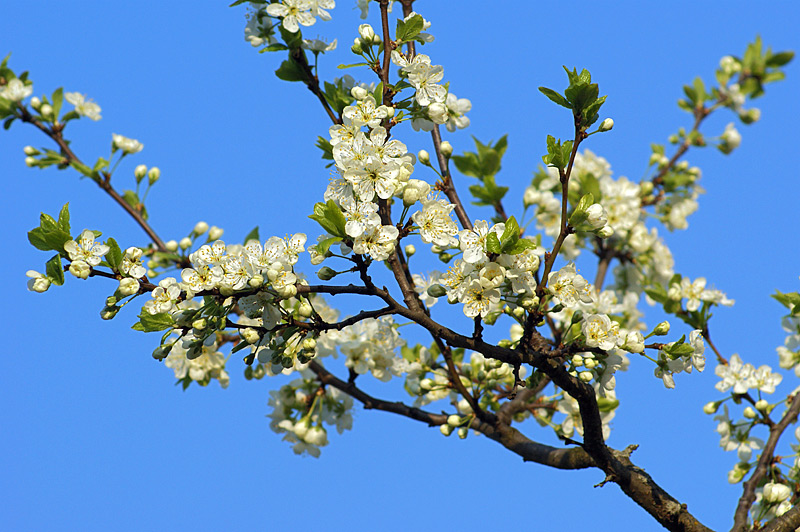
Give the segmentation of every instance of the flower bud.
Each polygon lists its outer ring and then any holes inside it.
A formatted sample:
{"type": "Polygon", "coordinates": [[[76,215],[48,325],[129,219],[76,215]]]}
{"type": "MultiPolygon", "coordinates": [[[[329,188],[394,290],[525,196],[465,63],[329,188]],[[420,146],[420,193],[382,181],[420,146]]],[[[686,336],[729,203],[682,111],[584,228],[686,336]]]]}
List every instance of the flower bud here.
{"type": "Polygon", "coordinates": [[[742,467],[742,464],[737,464],[728,474],[728,483],[735,484],[741,481],[746,473],[747,473],[747,469],[742,467]]]}
{"type": "Polygon", "coordinates": [[[253,328],[249,327],[245,329],[240,329],[239,333],[241,338],[247,343],[252,345],[257,343],[260,341],[261,337],[257,330],[253,328]]]}
{"type": "Polygon", "coordinates": [[[589,371],[582,371],[584,372],[580,372],[578,376],[580,380],[586,383],[592,382],[591,381],[594,375],[589,371]]]}
{"type": "Polygon", "coordinates": [[[668,321],[663,321],[656,326],[653,331],[653,334],[657,336],[663,336],[669,333],[670,329],[670,325],[668,321]]]}
{"type": "Polygon", "coordinates": [[[416,249],[414,245],[410,244],[409,244],[405,246],[404,251],[407,257],[411,257],[412,256],[416,253],[416,249]]]}
{"type": "Polygon", "coordinates": [[[308,337],[303,340],[302,345],[303,350],[307,351],[308,352],[313,352],[317,346],[317,342],[315,338],[311,337],[308,337]]]}
{"type": "Polygon", "coordinates": [[[740,119],[746,124],[750,124],[759,120],[761,114],[760,109],[756,108],[752,108],[739,114],[740,119]]]}
{"type": "Polygon", "coordinates": [[[87,279],[91,271],[91,266],[83,260],[76,260],[71,263],[69,267],[69,272],[76,277],[82,279],[87,279]]]}
{"type": "Polygon", "coordinates": [[[189,237],[185,237],[180,240],[178,244],[180,248],[180,249],[185,250],[192,246],[192,241],[189,237]]]}
{"type": "Polygon", "coordinates": [[[223,235],[224,231],[224,230],[216,226],[212,226],[209,230],[208,234],[208,238],[211,240],[218,240],[223,235]]]}
{"type": "Polygon", "coordinates": [[[447,424],[453,427],[456,427],[461,425],[461,416],[453,414],[455,415],[452,415],[448,416],[447,420],[447,424]]]}
{"type": "Polygon", "coordinates": [[[353,98],[360,101],[366,98],[369,93],[365,88],[358,86],[354,86],[350,91],[353,98]]]}
{"type": "Polygon", "coordinates": [[[451,425],[447,424],[443,424],[441,425],[440,426],[440,432],[445,436],[449,436],[452,434],[453,428],[451,425]]]}
{"type": "Polygon", "coordinates": [[[420,388],[423,390],[428,391],[432,389],[433,389],[434,384],[435,384],[433,380],[429,378],[425,378],[420,381],[420,388]]]}
{"type": "Polygon", "coordinates": [[[34,167],[37,163],[37,159],[33,156],[29,156],[25,158],[25,162],[26,166],[30,167],[34,167]]]}
{"type": "Polygon", "coordinates": [[[358,27],[358,30],[362,43],[367,45],[380,43],[381,39],[375,34],[374,30],[370,24],[363,24],[358,27]]]}
{"type": "Polygon", "coordinates": [[[468,428],[463,426],[457,430],[458,437],[461,439],[465,439],[468,435],[468,428]]]}
{"type": "Polygon", "coordinates": [[[26,271],[26,276],[30,278],[27,284],[28,290],[33,292],[42,293],[48,290],[52,282],[47,277],[40,273],[33,270],[26,271]]]}
{"type": "Polygon", "coordinates": [[[442,124],[446,123],[448,118],[447,114],[447,108],[444,103],[438,102],[434,102],[429,105],[427,110],[428,118],[436,124],[442,124]]]}
{"type": "Polygon", "coordinates": [[[106,320],[110,320],[114,318],[119,311],[121,307],[113,306],[105,306],[100,313],[101,319],[106,320]]]}
{"type": "Polygon", "coordinates": [[[590,370],[595,368],[597,364],[597,360],[590,358],[588,358],[584,360],[584,364],[587,370],[590,370]]]}
{"type": "Polygon", "coordinates": [[[309,429],[304,438],[306,442],[312,445],[321,446],[327,445],[328,441],[327,438],[327,434],[324,428],[320,427],[313,427],[309,429]]]}
{"type": "Polygon", "coordinates": [[[34,96],[34,97],[31,98],[30,103],[31,107],[34,109],[38,111],[41,106],[42,102],[41,102],[40,98],[34,96]]]}
{"type": "Polygon", "coordinates": [[[643,181],[640,185],[640,195],[642,196],[646,196],[652,193],[654,188],[654,186],[652,182],[648,180],[649,181],[643,181]]]}
{"type": "Polygon", "coordinates": [[[298,308],[298,314],[303,317],[307,318],[311,317],[313,313],[313,309],[307,301],[303,301],[298,308]]]}
{"type": "Polygon", "coordinates": [[[791,488],[783,484],[779,483],[769,482],[763,486],[763,490],[762,494],[765,501],[771,504],[775,504],[788,499],[792,492],[791,488]]]}
{"type": "Polygon", "coordinates": [[[595,231],[595,234],[600,238],[604,239],[608,238],[614,234],[614,232],[613,228],[609,225],[605,225],[605,226],[595,231]]]}
{"type": "Polygon", "coordinates": [[[338,272],[327,266],[322,267],[317,273],[318,278],[321,280],[326,281],[330,280],[336,276],[338,272]]]}
{"type": "Polygon", "coordinates": [[[149,170],[147,174],[148,176],[149,184],[152,185],[156,182],[157,182],[160,177],[160,170],[158,167],[154,167],[149,170]]]}
{"type": "Polygon", "coordinates": [[[584,361],[583,357],[578,354],[574,354],[571,360],[573,365],[573,366],[578,367],[583,365],[584,361]]]}
{"type": "Polygon", "coordinates": [[[453,148],[449,141],[443,141],[440,145],[440,150],[442,154],[443,154],[445,158],[450,158],[453,152],[453,148]]]}
{"type": "Polygon", "coordinates": [[[359,38],[356,38],[352,47],[351,46],[351,51],[356,55],[362,55],[363,53],[363,49],[361,41],[359,38]]]}
{"type": "Polygon", "coordinates": [[[48,104],[42,104],[39,110],[40,114],[44,117],[49,117],[53,112],[53,108],[48,104]]]}
{"type": "Polygon", "coordinates": [[[703,412],[708,415],[712,415],[712,414],[716,413],[720,405],[718,402],[710,402],[703,406],[703,412]]]}
{"type": "Polygon", "coordinates": [[[139,290],[140,284],[138,280],[130,277],[127,277],[120,280],[118,290],[119,294],[123,297],[130,296],[136,294],[139,290]]]}
{"type": "Polygon", "coordinates": [[[25,146],[23,152],[24,150],[25,155],[30,156],[34,155],[38,155],[40,152],[35,148],[31,146],[25,146]]]}
{"type": "Polygon", "coordinates": [[[166,345],[161,345],[156,348],[152,353],[152,357],[157,360],[162,360],[166,358],[171,350],[172,346],[170,343],[166,345]]]}
{"type": "Polygon", "coordinates": [[[758,416],[757,412],[751,407],[749,406],[745,408],[743,412],[743,416],[747,419],[754,419],[758,417],[758,416]]]}
{"type": "Polygon", "coordinates": [[[606,225],[608,220],[608,216],[603,206],[595,202],[586,209],[587,218],[585,223],[586,223],[594,230],[598,230],[604,228],[606,225]]]}
{"type": "Polygon", "coordinates": [[[642,334],[638,331],[634,331],[627,334],[625,342],[622,348],[632,353],[642,353],[644,350],[644,339],[642,334]]]}
{"type": "Polygon", "coordinates": [[[430,166],[430,158],[429,153],[425,150],[420,150],[417,155],[418,159],[420,163],[426,166],[430,166]]]}
{"type": "Polygon", "coordinates": [[[136,180],[137,184],[140,183],[147,173],[147,169],[146,165],[142,164],[140,164],[134,169],[134,173],[136,180]]]}
{"type": "Polygon", "coordinates": [[[177,251],[178,247],[178,242],[174,240],[169,240],[169,241],[165,243],[165,247],[168,251],[173,252],[177,251]]]}
{"type": "Polygon", "coordinates": [[[614,125],[614,121],[610,118],[607,118],[603,120],[603,121],[600,125],[598,131],[603,132],[604,132],[608,131],[612,129],[614,125]]]}
{"type": "Polygon", "coordinates": [[[762,412],[766,412],[769,408],[769,404],[766,400],[762,399],[758,401],[757,401],[755,405],[755,407],[758,411],[762,412]]]}
{"type": "Polygon", "coordinates": [[[447,292],[446,291],[445,287],[440,284],[431,284],[427,290],[427,294],[432,297],[437,298],[445,296],[447,292]]]}
{"type": "Polygon", "coordinates": [[[209,227],[207,223],[203,221],[199,221],[195,226],[192,232],[196,235],[201,235],[208,231],[209,227]]]}

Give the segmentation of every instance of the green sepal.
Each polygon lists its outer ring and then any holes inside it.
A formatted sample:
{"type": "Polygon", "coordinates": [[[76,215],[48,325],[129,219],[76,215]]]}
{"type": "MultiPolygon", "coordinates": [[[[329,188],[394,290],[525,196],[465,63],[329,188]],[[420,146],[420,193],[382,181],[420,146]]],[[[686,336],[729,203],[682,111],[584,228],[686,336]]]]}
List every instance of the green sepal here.
{"type": "Polygon", "coordinates": [[[131,329],[144,332],[152,332],[165,330],[172,327],[175,323],[172,317],[169,313],[159,313],[154,315],[143,309],[139,316],[140,320],[133,325],[131,329]]]}
{"type": "Polygon", "coordinates": [[[617,399],[612,399],[605,397],[598,397],[597,402],[598,410],[601,412],[610,412],[616,409],[621,402],[617,399]]]}
{"type": "Polygon", "coordinates": [[[798,305],[800,305],[800,293],[796,292],[788,293],[783,293],[779,291],[775,291],[777,292],[770,297],[772,297],[786,307],[792,309],[798,305]]]}
{"type": "Polygon", "coordinates": [[[238,343],[231,349],[230,354],[236,353],[236,352],[240,351],[245,348],[250,347],[250,346],[251,345],[244,341],[241,341],[238,343]]]}
{"type": "Polygon", "coordinates": [[[64,271],[62,265],[61,254],[55,254],[46,264],[46,275],[51,282],[59,286],[64,285],[64,271]]]}
{"type": "Polygon", "coordinates": [[[287,46],[281,43],[273,43],[258,51],[260,53],[280,51],[284,51],[289,49],[287,46]]]}
{"type": "Polygon", "coordinates": [[[115,239],[109,237],[105,243],[109,248],[109,250],[105,256],[105,260],[108,264],[110,268],[119,273],[119,268],[121,264],[123,257],[121,249],[115,239]]]}

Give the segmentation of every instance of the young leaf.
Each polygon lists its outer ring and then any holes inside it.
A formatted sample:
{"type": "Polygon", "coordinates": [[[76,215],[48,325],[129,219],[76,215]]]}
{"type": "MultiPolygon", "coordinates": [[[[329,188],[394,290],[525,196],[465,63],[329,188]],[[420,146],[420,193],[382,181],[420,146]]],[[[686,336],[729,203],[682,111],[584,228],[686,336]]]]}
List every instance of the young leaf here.
{"type": "Polygon", "coordinates": [[[113,238],[109,238],[106,240],[106,244],[109,248],[109,250],[105,256],[105,260],[114,271],[119,272],[119,268],[123,259],[123,255],[121,250],[117,242],[113,238]]]}
{"type": "Polygon", "coordinates": [[[62,265],[60,253],[56,255],[46,262],[46,274],[53,284],[60,286],[64,284],[64,271],[62,265]]]}

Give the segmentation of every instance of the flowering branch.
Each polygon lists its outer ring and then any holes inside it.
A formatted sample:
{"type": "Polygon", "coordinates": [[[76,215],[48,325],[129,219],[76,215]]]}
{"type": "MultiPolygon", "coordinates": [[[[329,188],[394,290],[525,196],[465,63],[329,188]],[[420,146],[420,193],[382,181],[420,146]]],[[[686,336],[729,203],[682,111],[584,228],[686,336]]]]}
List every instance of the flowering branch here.
{"type": "Polygon", "coordinates": [[[800,412],[800,393],[794,395],[789,407],[780,421],[770,428],[769,436],[752,475],[743,485],[743,494],[740,499],[734,515],[734,524],[730,532],[743,532],[747,524],[747,520],[750,509],[755,499],[755,491],[768,472],[773,462],[775,449],[781,436],[789,425],[795,423],[800,412]]]}

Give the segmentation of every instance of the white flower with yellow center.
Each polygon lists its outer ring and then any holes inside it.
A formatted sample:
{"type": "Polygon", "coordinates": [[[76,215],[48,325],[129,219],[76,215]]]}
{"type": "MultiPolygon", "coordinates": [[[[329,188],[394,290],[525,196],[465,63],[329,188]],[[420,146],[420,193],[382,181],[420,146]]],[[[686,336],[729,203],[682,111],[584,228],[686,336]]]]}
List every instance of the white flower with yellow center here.
{"type": "Polygon", "coordinates": [[[122,150],[123,154],[132,154],[140,152],[143,148],[143,144],[136,140],[116,134],[112,134],[112,146],[116,149],[122,150]]]}
{"type": "Polygon", "coordinates": [[[305,26],[311,26],[316,22],[316,18],[311,14],[312,3],[308,0],[283,0],[282,4],[273,3],[268,6],[266,10],[269,15],[273,17],[283,17],[282,25],[288,32],[295,33],[299,30],[298,24],[305,26]]]}
{"type": "Polygon", "coordinates": [[[604,314],[592,314],[585,317],[581,325],[582,332],[585,338],[586,345],[589,347],[596,347],[607,352],[622,343],[619,333],[619,326],[617,322],[612,322],[608,316],[604,314]]]}
{"type": "Polygon", "coordinates": [[[69,92],[64,94],[64,99],[69,103],[75,106],[75,111],[78,115],[85,116],[95,121],[101,120],[101,109],[99,105],[90,99],[86,99],[85,95],[75,92],[69,92]]]}
{"type": "Polygon", "coordinates": [[[96,244],[94,233],[88,229],[83,231],[78,240],[69,240],[64,244],[64,248],[67,253],[72,261],[82,260],[91,266],[96,266],[100,263],[103,256],[109,251],[109,246],[102,244],[96,244]]]}

